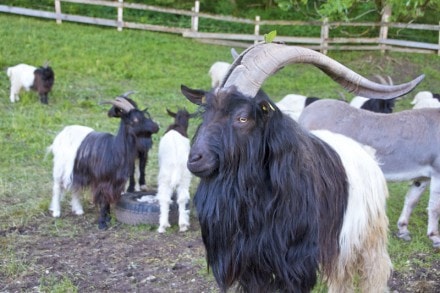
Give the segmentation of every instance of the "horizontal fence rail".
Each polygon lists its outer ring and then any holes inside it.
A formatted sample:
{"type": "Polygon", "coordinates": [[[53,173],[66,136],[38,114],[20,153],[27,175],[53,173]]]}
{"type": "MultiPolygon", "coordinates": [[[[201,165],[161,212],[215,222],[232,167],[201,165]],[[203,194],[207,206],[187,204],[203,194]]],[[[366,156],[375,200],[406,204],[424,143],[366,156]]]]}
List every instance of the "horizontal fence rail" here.
{"type": "Polygon", "coordinates": [[[320,35],[307,37],[301,36],[276,36],[275,41],[307,47],[325,53],[329,50],[370,50],[412,52],[423,53],[435,53],[440,55],[440,25],[424,24],[392,23],[388,21],[392,11],[385,9],[381,22],[330,22],[326,20],[320,21],[295,21],[261,20],[258,15],[254,20],[229,16],[215,15],[200,12],[200,6],[199,1],[195,1],[195,5],[191,11],[167,8],[135,3],[127,3],[122,0],[111,1],[99,0],[54,0],[54,11],[45,11],[12,6],[0,5],[0,12],[43,18],[54,19],[59,25],[64,21],[75,22],[114,27],[121,31],[125,28],[180,34],[184,37],[196,39],[203,42],[229,46],[247,47],[251,44],[264,40],[264,35],[260,34],[261,27],[276,26],[312,26],[320,28],[320,35]],[[187,27],[181,27],[124,21],[124,9],[131,9],[177,15],[189,18],[187,27]],[[115,19],[104,18],[67,14],[62,12],[62,2],[109,7],[115,8],[115,19]],[[201,19],[208,19],[230,23],[237,23],[254,26],[254,34],[220,33],[204,32],[199,30],[199,23],[201,19]],[[389,38],[388,33],[389,29],[437,31],[438,43],[431,43],[394,39],[389,38]],[[376,28],[380,31],[377,37],[362,38],[345,37],[330,37],[333,28],[354,27],[376,28]]]}

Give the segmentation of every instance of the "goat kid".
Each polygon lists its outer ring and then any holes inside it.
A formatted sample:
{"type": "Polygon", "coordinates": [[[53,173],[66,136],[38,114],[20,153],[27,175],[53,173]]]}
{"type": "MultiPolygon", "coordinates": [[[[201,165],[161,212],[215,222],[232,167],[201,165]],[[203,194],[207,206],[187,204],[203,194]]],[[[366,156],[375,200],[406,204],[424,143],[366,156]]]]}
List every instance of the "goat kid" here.
{"type": "Polygon", "coordinates": [[[50,209],[54,217],[59,217],[61,213],[60,202],[64,195],[65,191],[72,191],[72,211],[79,216],[83,213],[80,197],[80,192],[89,187],[93,195],[93,200],[100,210],[98,221],[98,229],[106,229],[111,218],[110,213],[110,205],[118,201],[133,168],[136,153],[133,151],[136,147],[138,137],[152,127],[150,120],[145,117],[144,113],[136,108],[123,98],[118,97],[114,100],[108,102],[121,110],[120,125],[116,135],[95,131],[91,128],[77,125],[66,126],[55,138],[48,151],[53,153],[54,158],[53,175],[53,194],[50,209]]]}
{"type": "MultiPolygon", "coordinates": [[[[150,120],[150,128],[139,136],[138,135],[135,151],[137,154],[136,158],[135,163],[129,179],[129,183],[127,188],[127,192],[142,191],[148,190],[146,182],[145,173],[146,166],[148,162],[148,151],[152,148],[153,144],[152,135],[157,133],[159,130],[158,124],[153,121],[147,109],[142,110],[142,111],[147,119],[150,120]]],[[[121,118],[122,111],[118,107],[112,106],[108,111],[108,116],[112,117],[121,118]]],[[[137,109],[139,108],[136,103],[131,99],[127,96],[135,92],[129,91],[120,96],[120,97],[125,99],[137,109]]]]}
{"type": "Polygon", "coordinates": [[[159,225],[158,232],[163,234],[169,226],[169,211],[173,192],[176,191],[179,210],[179,218],[178,223],[181,232],[187,231],[190,224],[189,215],[190,211],[189,206],[190,195],[189,191],[191,180],[191,174],[187,167],[187,160],[190,149],[190,143],[187,132],[190,117],[191,119],[195,114],[189,114],[187,110],[181,109],[175,113],[167,109],[168,115],[174,118],[174,123],[169,126],[165,132],[164,136],[160,139],[158,157],[159,163],[158,186],[158,191],[156,197],[159,203],[160,209],[159,225]]]}
{"type": "Polygon", "coordinates": [[[40,102],[44,104],[48,104],[48,94],[51,90],[53,86],[55,78],[54,72],[51,67],[46,65],[38,68],[30,65],[24,64],[19,64],[12,67],[7,68],[7,76],[9,77],[11,85],[10,92],[10,101],[13,103],[19,100],[19,94],[22,88],[28,91],[32,89],[38,93],[40,98],[40,102]]]}
{"type": "Polygon", "coordinates": [[[190,101],[201,106],[204,111],[202,123],[198,129],[192,145],[188,161],[189,170],[201,179],[194,198],[207,254],[207,260],[221,289],[225,291],[237,282],[239,289],[248,292],[308,292],[315,285],[319,268],[331,292],[349,292],[354,290],[354,278],[357,273],[362,292],[384,292],[386,288],[391,266],[387,250],[387,232],[388,222],[385,210],[385,201],[388,194],[385,179],[375,160],[357,143],[346,137],[328,132],[310,134],[281,112],[260,88],[266,78],[290,63],[309,63],[315,65],[350,91],[367,96],[389,99],[405,94],[413,88],[424,76],[406,84],[395,86],[384,86],[373,83],[326,56],[309,49],[272,43],[249,47],[237,58],[220,86],[208,92],[181,87],[182,92],[190,101]]]}

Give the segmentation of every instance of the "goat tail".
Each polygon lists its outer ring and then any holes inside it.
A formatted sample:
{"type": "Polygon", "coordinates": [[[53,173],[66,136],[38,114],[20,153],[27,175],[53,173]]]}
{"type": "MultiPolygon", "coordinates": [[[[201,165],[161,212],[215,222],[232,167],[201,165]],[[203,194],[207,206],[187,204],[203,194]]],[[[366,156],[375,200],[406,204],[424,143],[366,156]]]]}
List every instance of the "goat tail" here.
{"type": "Polygon", "coordinates": [[[355,275],[359,276],[361,292],[385,292],[392,267],[390,258],[387,251],[388,237],[388,218],[386,214],[386,200],[388,196],[388,190],[385,178],[379,166],[370,153],[358,143],[348,137],[326,131],[314,131],[315,134],[328,143],[337,151],[345,168],[350,187],[349,192],[349,199],[339,240],[340,246],[340,252],[337,262],[334,266],[335,270],[326,278],[329,286],[329,292],[346,292],[353,291],[352,285],[355,275]]]}

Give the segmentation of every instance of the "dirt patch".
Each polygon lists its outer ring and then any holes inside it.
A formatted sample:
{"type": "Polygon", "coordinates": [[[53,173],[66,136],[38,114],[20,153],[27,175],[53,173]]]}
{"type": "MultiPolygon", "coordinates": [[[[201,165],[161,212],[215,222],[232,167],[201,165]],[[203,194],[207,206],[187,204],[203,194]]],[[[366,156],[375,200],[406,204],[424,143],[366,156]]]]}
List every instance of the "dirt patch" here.
{"type": "MultiPolygon", "coordinates": [[[[193,216],[190,231],[183,233],[178,232],[176,227],[164,234],[157,233],[154,227],[144,225],[132,226],[113,222],[108,231],[98,231],[96,221],[96,214],[94,210],[87,210],[84,216],[65,215],[62,219],[53,219],[48,214],[35,219],[31,225],[18,227],[13,226],[0,232],[0,241],[3,246],[2,266],[6,267],[15,262],[21,264],[17,272],[10,277],[0,273],[0,292],[25,292],[46,291],[67,279],[81,292],[220,292],[212,276],[206,270],[205,253],[197,222],[193,216]]],[[[429,270],[417,265],[412,266],[406,273],[394,272],[389,282],[390,292],[440,292],[440,262],[434,262],[429,270]]],[[[420,265],[425,262],[426,255],[417,255],[420,265]]]]}

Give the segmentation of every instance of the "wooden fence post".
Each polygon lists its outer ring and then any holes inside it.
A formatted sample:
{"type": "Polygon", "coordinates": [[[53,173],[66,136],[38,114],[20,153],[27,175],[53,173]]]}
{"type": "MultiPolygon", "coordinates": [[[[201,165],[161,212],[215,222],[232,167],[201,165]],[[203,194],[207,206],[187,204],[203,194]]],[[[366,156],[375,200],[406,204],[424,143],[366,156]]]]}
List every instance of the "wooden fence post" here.
{"type": "Polygon", "coordinates": [[[387,38],[388,34],[388,27],[389,19],[391,15],[391,7],[390,5],[386,5],[383,9],[382,13],[381,24],[379,35],[379,45],[381,49],[381,53],[385,53],[386,45],[384,42],[387,38]]]}
{"type": "Polygon", "coordinates": [[[118,31],[122,31],[123,27],[123,1],[125,0],[118,0],[119,4],[117,10],[117,29],[118,31]]]}
{"type": "Polygon", "coordinates": [[[194,8],[193,6],[192,10],[195,14],[191,17],[191,30],[195,32],[199,31],[198,30],[198,22],[199,20],[198,15],[200,8],[200,1],[196,0],[195,3],[194,8]]]}
{"type": "Polygon", "coordinates": [[[56,22],[57,24],[61,24],[62,23],[61,16],[61,5],[60,0],[55,0],[55,6],[56,18],[56,22]]]}
{"type": "Polygon", "coordinates": [[[328,51],[328,47],[329,29],[328,18],[324,18],[321,29],[321,33],[320,52],[326,55],[328,51]]]}
{"type": "Polygon", "coordinates": [[[258,43],[258,39],[260,32],[260,16],[256,16],[255,19],[255,26],[254,33],[255,37],[254,44],[258,43]]]}

